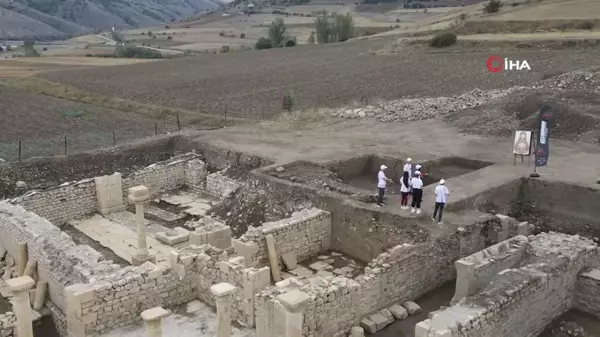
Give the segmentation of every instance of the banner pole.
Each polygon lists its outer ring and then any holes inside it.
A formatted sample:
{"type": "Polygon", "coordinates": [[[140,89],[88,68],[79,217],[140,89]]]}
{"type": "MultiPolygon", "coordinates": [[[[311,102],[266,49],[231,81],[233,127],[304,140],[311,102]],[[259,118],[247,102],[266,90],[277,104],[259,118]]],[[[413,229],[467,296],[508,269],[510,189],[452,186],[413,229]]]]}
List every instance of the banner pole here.
{"type": "Polygon", "coordinates": [[[535,154],[534,161],[534,169],[533,173],[530,174],[530,177],[534,178],[538,178],[540,176],[537,172],[537,141],[534,132],[532,132],[532,140],[536,142],[534,146],[534,156],[535,154]]]}

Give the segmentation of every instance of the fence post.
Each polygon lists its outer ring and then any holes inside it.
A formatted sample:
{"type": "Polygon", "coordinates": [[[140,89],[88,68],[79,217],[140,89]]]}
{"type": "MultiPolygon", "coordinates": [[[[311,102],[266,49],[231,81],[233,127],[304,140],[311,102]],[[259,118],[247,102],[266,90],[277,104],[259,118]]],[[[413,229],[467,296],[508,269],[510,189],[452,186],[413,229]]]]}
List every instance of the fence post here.
{"type": "Polygon", "coordinates": [[[116,139],[115,132],[116,131],[112,130],[113,141],[113,145],[116,145],[116,139]]]}
{"type": "Polygon", "coordinates": [[[65,134],[64,139],[64,153],[66,157],[67,154],[67,137],[65,134]]]}
{"type": "Polygon", "coordinates": [[[181,129],[179,116],[177,113],[176,118],[177,116],[177,122],[178,130],[181,131],[181,129]]]}
{"type": "Polygon", "coordinates": [[[21,140],[19,140],[18,145],[18,161],[21,161],[22,148],[22,144],[21,140]]]}
{"type": "Polygon", "coordinates": [[[227,109],[225,106],[224,114],[224,118],[225,128],[227,125],[227,109]]]}
{"type": "Polygon", "coordinates": [[[155,123],[155,137],[158,133],[158,123],[155,123]]]}

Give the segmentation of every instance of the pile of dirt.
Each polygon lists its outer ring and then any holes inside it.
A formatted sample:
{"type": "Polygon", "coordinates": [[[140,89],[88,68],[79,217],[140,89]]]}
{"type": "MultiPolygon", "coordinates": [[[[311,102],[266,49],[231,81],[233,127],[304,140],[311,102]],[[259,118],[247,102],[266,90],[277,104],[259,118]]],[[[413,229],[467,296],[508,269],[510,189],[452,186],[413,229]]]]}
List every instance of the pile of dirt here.
{"type": "Polygon", "coordinates": [[[562,320],[555,323],[549,328],[547,330],[541,337],[589,337],[590,335],[579,325],[575,322],[569,321],[564,321],[562,320]]]}
{"type": "Polygon", "coordinates": [[[600,92],[600,71],[596,69],[591,71],[576,71],[563,74],[541,81],[541,85],[546,88],[561,89],[574,90],[588,92],[600,92]]]}
{"type": "MultiPolygon", "coordinates": [[[[596,144],[600,144],[600,99],[597,94],[589,92],[569,90],[545,89],[528,89],[505,97],[487,105],[461,111],[447,116],[446,120],[461,129],[466,133],[502,137],[511,136],[515,130],[536,130],[539,110],[542,105],[546,104],[550,106],[553,117],[550,125],[552,138],[596,144]]],[[[568,83],[562,80],[554,80],[549,83],[568,83]]],[[[569,82],[574,86],[578,86],[573,82],[569,82]]]]}
{"type": "Polygon", "coordinates": [[[212,208],[207,214],[231,227],[233,237],[237,238],[246,232],[249,226],[258,227],[267,222],[277,221],[290,216],[293,212],[313,206],[307,199],[290,197],[291,198],[281,198],[273,197],[272,191],[264,185],[256,181],[249,180],[231,199],[227,199],[222,203],[212,208]]]}

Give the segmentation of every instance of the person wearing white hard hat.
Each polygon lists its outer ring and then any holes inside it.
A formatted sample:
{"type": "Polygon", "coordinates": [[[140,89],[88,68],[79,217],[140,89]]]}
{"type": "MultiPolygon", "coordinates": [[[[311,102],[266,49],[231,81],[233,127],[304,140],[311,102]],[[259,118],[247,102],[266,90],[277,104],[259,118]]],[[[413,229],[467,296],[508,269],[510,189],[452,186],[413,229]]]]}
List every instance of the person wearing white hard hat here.
{"type": "Polygon", "coordinates": [[[421,177],[421,171],[415,171],[415,176],[411,180],[412,190],[412,194],[411,213],[415,213],[420,214],[421,212],[421,204],[423,192],[422,190],[423,184],[421,177]]]}
{"type": "Polygon", "coordinates": [[[384,165],[380,165],[380,170],[378,174],[378,196],[377,205],[378,207],[382,207],[383,201],[383,199],[387,185],[388,182],[392,182],[392,180],[387,177],[384,172],[387,168],[388,167],[384,165]]]}
{"type": "Polygon", "coordinates": [[[447,196],[449,195],[449,191],[445,184],[445,180],[441,179],[435,189],[435,193],[436,199],[434,212],[431,220],[436,220],[436,215],[438,215],[438,224],[443,224],[442,217],[444,207],[447,201],[447,196]]]}

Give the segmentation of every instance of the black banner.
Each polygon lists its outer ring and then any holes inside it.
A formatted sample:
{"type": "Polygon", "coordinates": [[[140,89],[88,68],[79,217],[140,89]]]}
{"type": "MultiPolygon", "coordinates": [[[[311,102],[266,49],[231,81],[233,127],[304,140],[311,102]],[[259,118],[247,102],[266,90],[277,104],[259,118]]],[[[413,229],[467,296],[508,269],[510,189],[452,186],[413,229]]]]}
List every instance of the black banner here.
{"type": "Polygon", "coordinates": [[[550,107],[545,105],[540,109],[539,116],[538,136],[536,141],[535,166],[538,167],[542,166],[546,166],[548,161],[549,155],[549,130],[550,122],[551,118],[550,107]]]}

